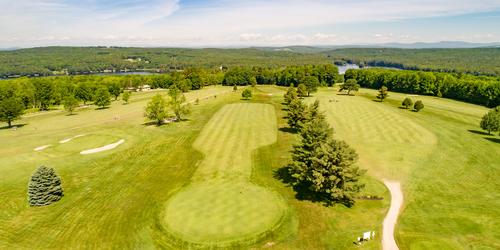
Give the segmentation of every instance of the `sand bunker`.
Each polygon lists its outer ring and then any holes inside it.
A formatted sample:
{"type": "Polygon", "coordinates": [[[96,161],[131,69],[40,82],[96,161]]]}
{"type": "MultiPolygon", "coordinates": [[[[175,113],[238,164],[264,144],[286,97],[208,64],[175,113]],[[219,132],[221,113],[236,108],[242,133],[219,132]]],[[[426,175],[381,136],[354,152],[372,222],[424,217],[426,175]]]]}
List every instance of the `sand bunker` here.
{"type": "Polygon", "coordinates": [[[85,150],[80,152],[80,154],[85,155],[90,154],[97,153],[113,149],[120,145],[121,144],[125,142],[124,138],[118,141],[118,142],[101,147],[92,149],[85,150]]]}
{"type": "Polygon", "coordinates": [[[48,144],[50,145],[46,145],[35,148],[34,151],[41,151],[53,145],[48,144]]]}
{"type": "Polygon", "coordinates": [[[84,136],[85,135],[77,135],[75,136],[61,140],[61,141],[58,142],[61,144],[63,144],[68,142],[74,139],[84,136]]]}

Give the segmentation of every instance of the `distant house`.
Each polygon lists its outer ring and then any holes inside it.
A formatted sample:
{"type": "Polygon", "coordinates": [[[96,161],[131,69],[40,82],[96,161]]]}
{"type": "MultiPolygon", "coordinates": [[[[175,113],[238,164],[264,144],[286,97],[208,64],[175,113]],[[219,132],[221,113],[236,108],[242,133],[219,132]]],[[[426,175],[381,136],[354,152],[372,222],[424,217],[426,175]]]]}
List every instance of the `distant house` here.
{"type": "Polygon", "coordinates": [[[140,88],[141,91],[147,91],[151,90],[151,86],[149,85],[142,85],[140,88]]]}

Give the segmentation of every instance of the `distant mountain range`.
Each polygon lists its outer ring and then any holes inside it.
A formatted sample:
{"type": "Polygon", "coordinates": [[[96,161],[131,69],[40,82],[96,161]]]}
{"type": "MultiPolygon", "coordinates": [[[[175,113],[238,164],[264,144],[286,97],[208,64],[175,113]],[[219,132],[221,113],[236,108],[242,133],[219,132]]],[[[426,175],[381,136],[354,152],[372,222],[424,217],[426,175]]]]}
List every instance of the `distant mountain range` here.
{"type": "MultiPolygon", "coordinates": [[[[411,49],[454,48],[500,48],[500,42],[486,43],[474,43],[458,41],[442,41],[438,42],[432,42],[428,43],[424,42],[408,43],[392,43],[370,44],[357,44],[335,45],[319,45],[275,46],[255,46],[250,48],[258,49],[268,51],[287,51],[299,53],[318,53],[334,49],[349,48],[392,48],[411,49]]],[[[209,47],[212,48],[230,48],[234,49],[243,48],[249,48],[242,46],[222,46],[218,47],[209,47]]],[[[16,47],[9,48],[0,48],[0,51],[10,51],[20,49],[16,47]]],[[[195,48],[205,48],[202,46],[198,47],[192,47],[195,48]]]]}
{"type": "Polygon", "coordinates": [[[372,44],[362,44],[342,45],[320,46],[295,46],[273,47],[253,47],[255,48],[264,50],[269,51],[287,51],[301,53],[317,53],[334,49],[349,48],[390,48],[413,49],[450,48],[500,48],[500,42],[490,43],[473,43],[457,41],[440,41],[442,42],[428,43],[423,42],[411,43],[394,43],[372,44]]]}

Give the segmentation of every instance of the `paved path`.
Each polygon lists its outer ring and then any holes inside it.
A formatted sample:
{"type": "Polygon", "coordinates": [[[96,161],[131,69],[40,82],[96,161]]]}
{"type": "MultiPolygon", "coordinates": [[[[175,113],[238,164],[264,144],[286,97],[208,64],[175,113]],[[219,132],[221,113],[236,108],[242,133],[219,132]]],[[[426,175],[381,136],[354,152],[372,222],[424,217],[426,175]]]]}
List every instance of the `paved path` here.
{"type": "Polygon", "coordinates": [[[400,209],[403,203],[403,196],[399,182],[385,180],[384,183],[390,191],[391,195],[391,205],[389,210],[383,222],[383,235],[382,244],[384,250],[397,250],[399,249],[394,238],[394,229],[399,215],[400,209]]]}

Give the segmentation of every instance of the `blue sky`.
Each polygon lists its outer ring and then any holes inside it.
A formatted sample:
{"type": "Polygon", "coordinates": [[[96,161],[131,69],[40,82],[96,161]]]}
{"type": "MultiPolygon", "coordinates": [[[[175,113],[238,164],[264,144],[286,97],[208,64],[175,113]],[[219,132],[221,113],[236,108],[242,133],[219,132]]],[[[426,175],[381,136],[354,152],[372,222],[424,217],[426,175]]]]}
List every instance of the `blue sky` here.
{"type": "Polygon", "coordinates": [[[483,42],[500,42],[500,0],[352,0],[348,1],[332,0],[213,0],[209,1],[193,0],[11,0],[0,0],[0,47],[25,47],[57,45],[177,46],[260,46],[366,44],[396,42],[408,43],[417,42],[454,41],[483,42]]]}

